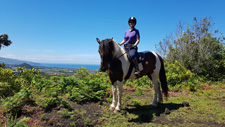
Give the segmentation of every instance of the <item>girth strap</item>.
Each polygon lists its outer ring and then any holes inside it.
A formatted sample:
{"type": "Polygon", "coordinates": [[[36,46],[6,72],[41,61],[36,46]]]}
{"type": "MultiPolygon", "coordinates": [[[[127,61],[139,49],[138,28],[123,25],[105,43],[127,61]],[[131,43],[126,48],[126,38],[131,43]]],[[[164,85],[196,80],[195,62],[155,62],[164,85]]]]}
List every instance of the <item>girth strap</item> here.
{"type": "Polygon", "coordinates": [[[125,77],[125,82],[128,78],[129,79],[130,76],[132,72],[133,67],[133,63],[131,61],[130,64],[131,62],[127,75],[125,77]]]}

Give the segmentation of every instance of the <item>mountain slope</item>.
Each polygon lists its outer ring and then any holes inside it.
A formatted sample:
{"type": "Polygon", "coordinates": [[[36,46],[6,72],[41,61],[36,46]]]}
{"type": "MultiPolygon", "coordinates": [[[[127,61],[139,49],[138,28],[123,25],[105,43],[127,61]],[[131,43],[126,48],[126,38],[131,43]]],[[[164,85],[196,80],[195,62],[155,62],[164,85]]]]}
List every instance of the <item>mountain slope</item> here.
{"type": "Polygon", "coordinates": [[[6,64],[15,65],[17,65],[25,63],[32,65],[36,65],[40,64],[38,63],[27,61],[20,60],[8,58],[0,57],[0,63],[4,63],[3,62],[6,64]]]}

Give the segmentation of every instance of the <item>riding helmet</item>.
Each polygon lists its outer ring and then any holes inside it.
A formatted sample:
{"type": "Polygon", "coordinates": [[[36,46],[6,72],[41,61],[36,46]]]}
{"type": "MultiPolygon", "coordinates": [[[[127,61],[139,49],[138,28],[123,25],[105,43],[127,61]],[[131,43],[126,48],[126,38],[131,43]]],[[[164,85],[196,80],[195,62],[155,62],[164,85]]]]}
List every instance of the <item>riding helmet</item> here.
{"type": "Polygon", "coordinates": [[[135,23],[136,25],[136,21],[137,22],[135,17],[130,17],[128,21],[128,25],[130,23],[135,23]]]}

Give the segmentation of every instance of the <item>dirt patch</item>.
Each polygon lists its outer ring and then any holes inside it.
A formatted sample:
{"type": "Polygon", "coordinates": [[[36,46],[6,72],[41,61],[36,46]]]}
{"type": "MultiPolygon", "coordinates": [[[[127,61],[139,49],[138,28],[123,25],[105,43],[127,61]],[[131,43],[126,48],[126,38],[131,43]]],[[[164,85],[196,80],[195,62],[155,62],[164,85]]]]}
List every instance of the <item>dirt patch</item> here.
{"type": "Polygon", "coordinates": [[[173,123],[172,122],[168,120],[166,115],[164,114],[162,115],[161,115],[155,118],[154,122],[157,124],[163,124],[163,125],[171,123],[169,124],[173,123]]]}
{"type": "Polygon", "coordinates": [[[43,126],[82,126],[94,126],[98,124],[100,124],[99,118],[102,116],[102,111],[100,107],[97,103],[93,103],[77,104],[73,102],[70,102],[72,107],[72,108],[71,112],[64,108],[59,108],[55,109],[43,116],[42,121],[44,122],[43,126]]]}
{"type": "Polygon", "coordinates": [[[214,88],[213,86],[209,85],[208,85],[204,84],[206,85],[200,86],[205,90],[210,90],[214,88]]]}
{"type": "Polygon", "coordinates": [[[184,91],[182,92],[169,92],[169,96],[176,97],[184,96],[187,97],[192,97],[192,95],[184,91]]]}

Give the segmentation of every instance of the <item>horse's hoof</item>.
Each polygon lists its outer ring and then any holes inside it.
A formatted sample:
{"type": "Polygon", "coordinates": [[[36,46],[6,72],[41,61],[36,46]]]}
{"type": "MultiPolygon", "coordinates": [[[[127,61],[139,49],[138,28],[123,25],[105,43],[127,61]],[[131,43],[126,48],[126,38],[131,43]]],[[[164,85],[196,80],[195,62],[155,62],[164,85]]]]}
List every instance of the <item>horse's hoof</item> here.
{"type": "Polygon", "coordinates": [[[156,109],[158,107],[154,105],[150,105],[150,109],[156,109]]]}
{"type": "Polygon", "coordinates": [[[162,105],[163,104],[160,100],[160,102],[158,102],[158,105],[162,105]]]}
{"type": "Polygon", "coordinates": [[[120,113],[120,110],[116,110],[115,108],[114,112],[115,114],[120,113]]]}
{"type": "Polygon", "coordinates": [[[190,106],[189,102],[185,101],[181,104],[185,107],[189,107],[190,106]]]}
{"type": "Polygon", "coordinates": [[[114,111],[115,109],[115,107],[110,107],[110,111],[114,111]]]}
{"type": "Polygon", "coordinates": [[[124,111],[120,114],[123,115],[127,115],[127,113],[128,112],[124,111]]]}

